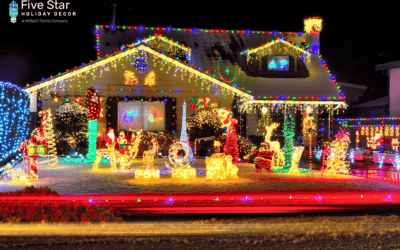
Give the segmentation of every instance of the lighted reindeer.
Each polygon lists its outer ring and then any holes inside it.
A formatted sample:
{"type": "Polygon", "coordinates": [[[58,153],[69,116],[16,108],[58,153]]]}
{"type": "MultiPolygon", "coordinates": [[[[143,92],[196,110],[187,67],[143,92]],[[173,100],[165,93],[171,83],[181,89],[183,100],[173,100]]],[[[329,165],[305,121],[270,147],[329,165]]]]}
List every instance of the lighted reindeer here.
{"type": "Polygon", "coordinates": [[[266,131],[265,140],[265,142],[268,142],[270,144],[271,150],[275,152],[275,156],[274,154],[272,165],[275,166],[283,166],[284,161],[284,157],[279,141],[270,141],[272,134],[275,130],[281,124],[277,123],[273,123],[270,125],[265,127],[266,131]]]}

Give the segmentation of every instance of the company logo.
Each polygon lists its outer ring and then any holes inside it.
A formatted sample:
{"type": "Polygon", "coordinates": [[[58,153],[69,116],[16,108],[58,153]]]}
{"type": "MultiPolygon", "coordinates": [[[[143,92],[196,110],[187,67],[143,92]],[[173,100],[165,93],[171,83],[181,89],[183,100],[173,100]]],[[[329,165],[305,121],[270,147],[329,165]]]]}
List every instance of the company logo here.
{"type": "Polygon", "coordinates": [[[16,23],[16,18],[18,15],[18,4],[14,1],[12,1],[9,6],[9,14],[11,18],[11,23],[16,23]]]}

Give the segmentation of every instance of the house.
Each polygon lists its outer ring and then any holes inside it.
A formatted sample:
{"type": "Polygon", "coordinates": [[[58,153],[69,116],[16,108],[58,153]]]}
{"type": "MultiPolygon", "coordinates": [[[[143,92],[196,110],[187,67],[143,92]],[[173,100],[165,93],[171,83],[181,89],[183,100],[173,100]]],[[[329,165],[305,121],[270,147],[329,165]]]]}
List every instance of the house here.
{"type": "Polygon", "coordinates": [[[400,100],[399,96],[400,92],[400,61],[396,61],[394,62],[378,65],[375,66],[376,71],[380,71],[387,76],[388,76],[389,86],[389,94],[386,98],[385,96],[385,100],[384,104],[389,106],[388,107],[388,116],[393,117],[400,117],[400,100]]]}
{"type": "MultiPolygon", "coordinates": [[[[156,131],[163,130],[179,134],[182,123],[183,103],[188,103],[188,117],[194,113],[193,105],[207,97],[215,107],[227,108],[239,120],[238,133],[243,136],[257,135],[257,126],[261,117],[261,108],[272,111],[273,119],[283,124],[284,118],[289,114],[296,115],[296,131],[301,131],[301,117],[309,105],[316,121],[319,113],[326,112],[331,116],[347,106],[346,97],[337,81],[320,54],[319,34],[322,29],[322,18],[312,17],[304,20],[305,32],[283,32],[271,31],[187,29],[163,27],[137,27],[97,25],[95,31],[97,60],[29,86],[26,89],[36,101],[36,94],[40,93],[42,108],[50,108],[54,111],[65,101],[67,96],[84,97],[87,89],[94,87],[104,99],[101,103],[102,114],[99,120],[99,130],[104,134],[109,126],[117,130],[140,129],[156,131]]],[[[318,136],[314,134],[310,146],[316,146],[318,136]]]]}

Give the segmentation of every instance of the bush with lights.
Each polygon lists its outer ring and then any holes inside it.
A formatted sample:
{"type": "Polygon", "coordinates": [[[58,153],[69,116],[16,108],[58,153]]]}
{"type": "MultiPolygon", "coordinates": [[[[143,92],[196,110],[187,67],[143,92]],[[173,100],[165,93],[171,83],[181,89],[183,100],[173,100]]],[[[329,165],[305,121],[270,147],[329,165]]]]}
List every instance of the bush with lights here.
{"type": "Polygon", "coordinates": [[[86,155],[88,150],[88,129],[86,124],[84,124],[88,122],[87,110],[84,106],[79,103],[75,102],[66,102],[59,107],[56,111],[56,123],[57,121],[56,130],[57,130],[56,134],[57,154],[60,155],[67,155],[76,153],[79,154],[86,155]]]}

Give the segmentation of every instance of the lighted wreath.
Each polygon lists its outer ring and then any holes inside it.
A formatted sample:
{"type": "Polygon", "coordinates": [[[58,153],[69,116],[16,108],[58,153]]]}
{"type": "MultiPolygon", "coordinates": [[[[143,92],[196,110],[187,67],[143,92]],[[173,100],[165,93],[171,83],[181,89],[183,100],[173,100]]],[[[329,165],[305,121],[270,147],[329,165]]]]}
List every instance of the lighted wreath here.
{"type": "Polygon", "coordinates": [[[137,57],[134,62],[134,67],[135,65],[136,70],[142,73],[146,70],[148,69],[148,65],[147,61],[145,57],[137,57]]]}

